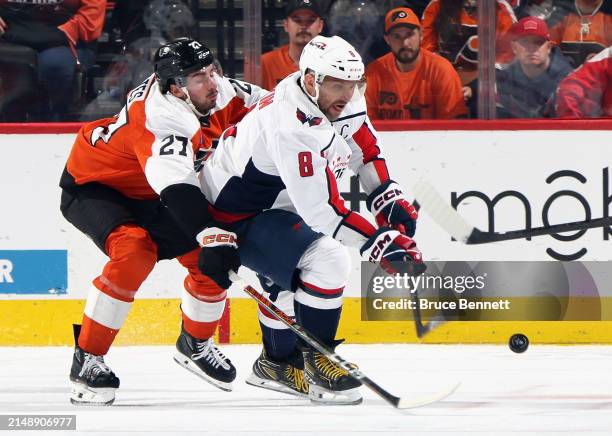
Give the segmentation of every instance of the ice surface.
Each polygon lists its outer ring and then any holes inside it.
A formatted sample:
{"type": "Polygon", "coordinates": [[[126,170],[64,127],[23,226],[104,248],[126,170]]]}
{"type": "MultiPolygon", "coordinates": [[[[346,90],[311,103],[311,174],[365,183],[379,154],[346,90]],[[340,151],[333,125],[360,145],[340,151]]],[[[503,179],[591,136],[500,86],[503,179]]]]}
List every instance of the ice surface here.
{"type": "MultiPolygon", "coordinates": [[[[251,345],[234,345],[220,347],[238,367],[238,375],[233,393],[222,392],[181,368],[172,359],[173,347],[113,347],[106,360],[122,381],[115,404],[110,407],[83,408],[70,405],[68,375],[72,351],[69,347],[0,348],[0,414],[77,414],[77,429],[64,434],[113,435],[131,434],[182,435],[198,434],[309,435],[460,434],[464,435],[515,434],[612,435],[612,346],[531,346],[525,354],[517,355],[504,346],[434,345],[342,345],[337,350],[342,356],[357,363],[368,376],[396,395],[420,396],[442,390],[460,380],[462,386],[445,400],[429,406],[402,412],[396,410],[363,387],[364,404],[356,406],[313,406],[306,400],[249,386],[243,382],[261,348],[251,345]]],[[[58,430],[44,435],[59,435],[58,430]]]]}

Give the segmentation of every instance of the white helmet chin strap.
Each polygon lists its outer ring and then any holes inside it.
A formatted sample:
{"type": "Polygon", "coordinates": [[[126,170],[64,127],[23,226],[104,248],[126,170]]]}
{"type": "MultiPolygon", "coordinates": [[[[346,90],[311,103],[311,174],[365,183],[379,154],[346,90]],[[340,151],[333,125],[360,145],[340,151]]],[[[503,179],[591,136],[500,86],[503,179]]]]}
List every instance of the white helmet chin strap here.
{"type": "Polygon", "coordinates": [[[184,100],[194,113],[199,118],[206,116],[210,111],[206,114],[201,113],[195,106],[192,101],[190,97],[189,93],[186,87],[184,86],[180,87],[180,90],[184,92],[186,96],[186,100],[184,100]]]}

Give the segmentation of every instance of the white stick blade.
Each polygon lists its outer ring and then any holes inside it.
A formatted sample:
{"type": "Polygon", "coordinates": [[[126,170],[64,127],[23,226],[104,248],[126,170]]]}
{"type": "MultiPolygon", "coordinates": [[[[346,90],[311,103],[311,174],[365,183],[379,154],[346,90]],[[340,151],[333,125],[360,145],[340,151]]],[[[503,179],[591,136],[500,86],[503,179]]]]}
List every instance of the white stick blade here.
{"type": "Polygon", "coordinates": [[[436,189],[427,181],[420,179],[413,187],[413,193],[416,199],[421,206],[434,221],[450,235],[457,240],[465,244],[474,229],[457,211],[447,204],[436,189]]]}
{"type": "Polygon", "coordinates": [[[414,399],[416,398],[405,397],[401,398],[397,406],[398,409],[408,409],[421,407],[429,405],[437,402],[442,400],[446,398],[456,391],[460,384],[459,382],[451,387],[443,391],[425,397],[414,399]]]}

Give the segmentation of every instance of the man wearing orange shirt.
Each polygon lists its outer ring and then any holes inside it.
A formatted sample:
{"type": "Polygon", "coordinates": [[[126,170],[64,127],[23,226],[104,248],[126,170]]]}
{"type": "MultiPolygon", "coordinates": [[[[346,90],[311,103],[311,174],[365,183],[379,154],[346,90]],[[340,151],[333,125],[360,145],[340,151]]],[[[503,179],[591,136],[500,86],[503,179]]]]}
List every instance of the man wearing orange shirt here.
{"type": "Polygon", "coordinates": [[[460,78],[449,61],[438,55],[421,48],[422,36],[420,21],[410,8],[401,7],[388,11],[385,20],[385,40],[392,51],[372,62],[366,69],[367,84],[366,95],[368,114],[371,119],[449,119],[468,116],[464,100],[460,78]]]}
{"type": "Polygon", "coordinates": [[[321,33],[324,24],[319,6],[315,0],[290,0],[287,6],[284,28],[288,35],[289,43],[263,55],[261,59],[262,77],[262,88],[272,90],[283,79],[290,74],[299,70],[298,63],[303,49],[308,42],[321,33]]]}

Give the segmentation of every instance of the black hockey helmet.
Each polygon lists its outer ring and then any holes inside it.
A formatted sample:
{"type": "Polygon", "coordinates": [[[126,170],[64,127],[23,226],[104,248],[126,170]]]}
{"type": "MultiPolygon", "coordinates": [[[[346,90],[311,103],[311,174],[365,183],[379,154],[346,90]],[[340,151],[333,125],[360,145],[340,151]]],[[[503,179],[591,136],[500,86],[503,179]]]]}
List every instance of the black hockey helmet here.
{"type": "Polygon", "coordinates": [[[159,47],[156,52],[154,58],[154,71],[162,92],[167,92],[171,84],[175,84],[181,87],[186,86],[186,80],[188,75],[194,72],[202,69],[213,63],[214,58],[209,48],[195,40],[190,38],[183,37],[174,40],[159,47]]]}

